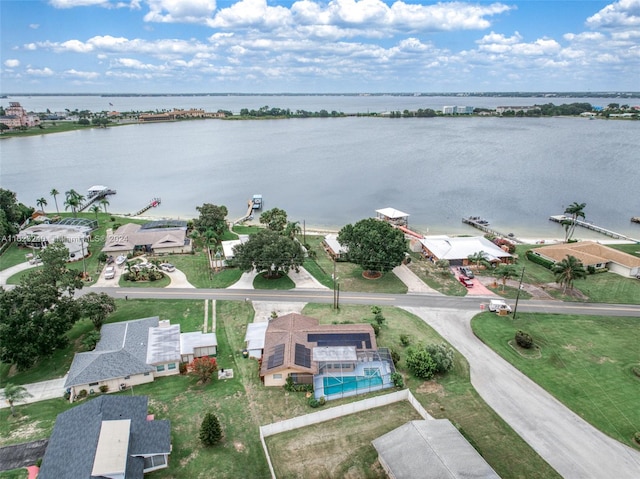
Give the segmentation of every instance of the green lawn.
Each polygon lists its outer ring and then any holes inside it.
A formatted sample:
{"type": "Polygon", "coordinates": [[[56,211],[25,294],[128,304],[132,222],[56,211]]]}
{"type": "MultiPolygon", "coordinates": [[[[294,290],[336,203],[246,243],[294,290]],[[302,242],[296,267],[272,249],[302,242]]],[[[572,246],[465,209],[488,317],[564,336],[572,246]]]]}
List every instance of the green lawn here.
{"type": "MultiPolygon", "coordinates": [[[[406,348],[401,345],[400,336],[404,334],[410,336],[412,345],[445,342],[440,336],[420,319],[403,310],[390,307],[383,307],[382,312],[386,320],[377,339],[378,346],[387,347],[398,352],[401,358],[398,368],[405,378],[405,382],[414,395],[430,414],[437,418],[448,418],[503,478],[558,478],[557,473],[527,445],[480,397],[470,383],[468,362],[457,353],[454,369],[446,375],[427,382],[414,378],[407,372],[404,361],[406,348]]],[[[330,323],[374,321],[370,306],[342,306],[338,312],[329,305],[308,304],[303,311],[304,314],[320,319],[321,323],[330,323]]]]}
{"type": "MultiPolygon", "coordinates": [[[[151,412],[159,419],[171,419],[173,449],[169,468],[150,474],[149,478],[209,478],[213,469],[220,478],[243,477],[258,478],[270,476],[260,445],[258,426],[315,411],[308,406],[302,393],[287,393],[281,388],[265,388],[259,379],[257,361],[242,357],[246,324],[253,319],[253,307],[247,302],[217,301],[218,367],[234,370],[234,378],[201,386],[190,376],[175,376],[159,379],[153,383],[134,387],[134,393],[150,395],[151,412]],[[223,425],[224,439],[220,445],[209,449],[200,446],[197,436],[202,418],[207,411],[215,412],[223,425]]],[[[433,416],[450,418],[503,478],[556,478],[555,472],[482,401],[470,385],[468,365],[458,354],[455,369],[445,377],[426,382],[410,378],[400,361],[400,369],[413,393],[433,416]]],[[[20,442],[47,436],[58,413],[70,406],[61,399],[16,407],[23,419],[19,422],[6,421],[7,410],[0,410],[0,436],[8,442],[20,442]]],[[[383,312],[386,320],[379,337],[379,344],[397,349],[403,357],[399,334],[410,334],[414,343],[441,342],[442,338],[422,321],[403,310],[384,307],[383,312]]],[[[174,320],[181,315],[202,319],[203,310],[196,311],[203,302],[142,300],[119,301],[119,309],[109,321],[117,321],[160,314],[161,318],[174,320]]],[[[328,305],[309,304],[303,313],[319,318],[322,323],[373,321],[370,306],[344,306],[337,312],[328,305]]],[[[352,477],[366,477],[358,472],[374,458],[365,453],[352,477]]],[[[348,398],[330,402],[329,406],[351,402],[361,398],[348,398]]],[[[348,420],[342,428],[348,428],[348,420]]]]}
{"type": "Polygon", "coordinates": [[[640,337],[638,318],[557,315],[545,314],[519,314],[516,320],[502,318],[490,313],[484,313],[475,317],[472,324],[475,334],[503,357],[579,415],[599,429],[619,441],[631,445],[633,433],[640,431],[640,409],[637,398],[640,390],[640,378],[633,374],[632,367],[640,367],[639,345],[640,337]],[[540,359],[527,359],[516,352],[509,344],[518,328],[528,332],[542,353],[540,359]]]}

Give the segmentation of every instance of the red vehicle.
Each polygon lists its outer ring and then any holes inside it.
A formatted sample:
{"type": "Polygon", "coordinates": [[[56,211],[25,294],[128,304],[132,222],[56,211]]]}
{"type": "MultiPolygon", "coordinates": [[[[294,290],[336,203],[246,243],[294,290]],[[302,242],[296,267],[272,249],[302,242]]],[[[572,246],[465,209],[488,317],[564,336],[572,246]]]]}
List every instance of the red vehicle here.
{"type": "Polygon", "coordinates": [[[465,287],[469,288],[473,287],[473,281],[465,276],[461,275],[458,279],[465,287]]]}

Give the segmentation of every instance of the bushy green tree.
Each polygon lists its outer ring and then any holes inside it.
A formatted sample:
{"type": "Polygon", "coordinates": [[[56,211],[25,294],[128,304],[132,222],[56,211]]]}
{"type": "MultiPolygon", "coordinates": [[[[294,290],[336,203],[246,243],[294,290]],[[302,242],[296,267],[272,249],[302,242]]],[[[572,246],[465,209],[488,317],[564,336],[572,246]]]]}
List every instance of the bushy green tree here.
{"type": "Polygon", "coordinates": [[[226,206],[218,206],[210,203],[206,203],[201,206],[195,208],[199,213],[199,217],[194,220],[194,226],[200,233],[204,233],[208,230],[212,230],[216,235],[221,236],[226,228],[226,217],[228,213],[226,206]]]}
{"type": "Polygon", "coordinates": [[[99,293],[91,292],[81,297],[78,300],[82,315],[89,318],[93,323],[96,330],[100,330],[107,317],[116,310],[116,304],[114,299],[105,293],[99,293]]]}
{"type": "Polygon", "coordinates": [[[205,416],[201,425],[199,436],[200,441],[206,446],[212,446],[220,442],[223,436],[220,424],[215,414],[208,412],[205,416]]]}
{"type": "Polygon", "coordinates": [[[430,355],[434,361],[436,366],[436,373],[442,374],[447,372],[453,368],[454,364],[454,349],[444,343],[439,344],[430,344],[426,346],[426,350],[430,355]]]}
{"type": "Polygon", "coordinates": [[[358,265],[368,272],[387,272],[400,265],[408,252],[407,245],[404,235],[401,231],[393,227],[388,223],[372,218],[368,218],[351,225],[347,225],[340,230],[337,240],[340,244],[347,247],[349,260],[358,265]]]}
{"type": "Polygon", "coordinates": [[[262,213],[259,220],[261,224],[265,224],[268,229],[272,231],[279,232],[283,232],[287,224],[287,214],[284,210],[277,208],[273,208],[269,210],[262,213]]]}
{"type": "Polygon", "coordinates": [[[407,353],[406,362],[408,369],[417,377],[426,380],[432,379],[436,372],[437,366],[430,353],[425,348],[410,348],[407,353]]]}
{"type": "Polygon", "coordinates": [[[250,271],[255,268],[257,272],[267,271],[267,277],[276,278],[282,273],[286,274],[291,269],[298,271],[304,260],[304,253],[300,244],[294,240],[269,229],[263,229],[254,235],[245,243],[239,245],[234,248],[234,262],[240,268],[246,271],[250,271]]]}

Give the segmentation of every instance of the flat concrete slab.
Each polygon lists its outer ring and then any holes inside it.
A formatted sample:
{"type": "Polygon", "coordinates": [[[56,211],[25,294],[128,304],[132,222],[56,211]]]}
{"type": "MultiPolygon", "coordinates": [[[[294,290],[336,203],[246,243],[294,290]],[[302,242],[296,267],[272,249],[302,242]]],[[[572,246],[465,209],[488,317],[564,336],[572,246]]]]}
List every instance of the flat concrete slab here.
{"type": "MultiPolygon", "coordinates": [[[[49,399],[62,398],[64,394],[64,385],[67,375],[63,376],[65,377],[52,380],[44,381],[36,383],[22,385],[26,388],[25,389],[33,396],[27,398],[16,405],[33,403],[49,399]]],[[[2,400],[0,403],[0,408],[8,408],[9,406],[6,401],[2,400]]]]}

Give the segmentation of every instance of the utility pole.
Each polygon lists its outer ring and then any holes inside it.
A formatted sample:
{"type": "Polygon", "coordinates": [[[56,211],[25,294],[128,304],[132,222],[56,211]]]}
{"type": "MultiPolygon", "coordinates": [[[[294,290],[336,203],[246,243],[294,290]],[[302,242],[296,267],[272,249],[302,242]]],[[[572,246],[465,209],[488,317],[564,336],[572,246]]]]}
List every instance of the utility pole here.
{"type": "Polygon", "coordinates": [[[520,277],[520,279],[517,293],[515,307],[514,305],[513,320],[517,319],[516,318],[518,302],[522,285],[523,278],[525,270],[524,266],[520,277]]]}

